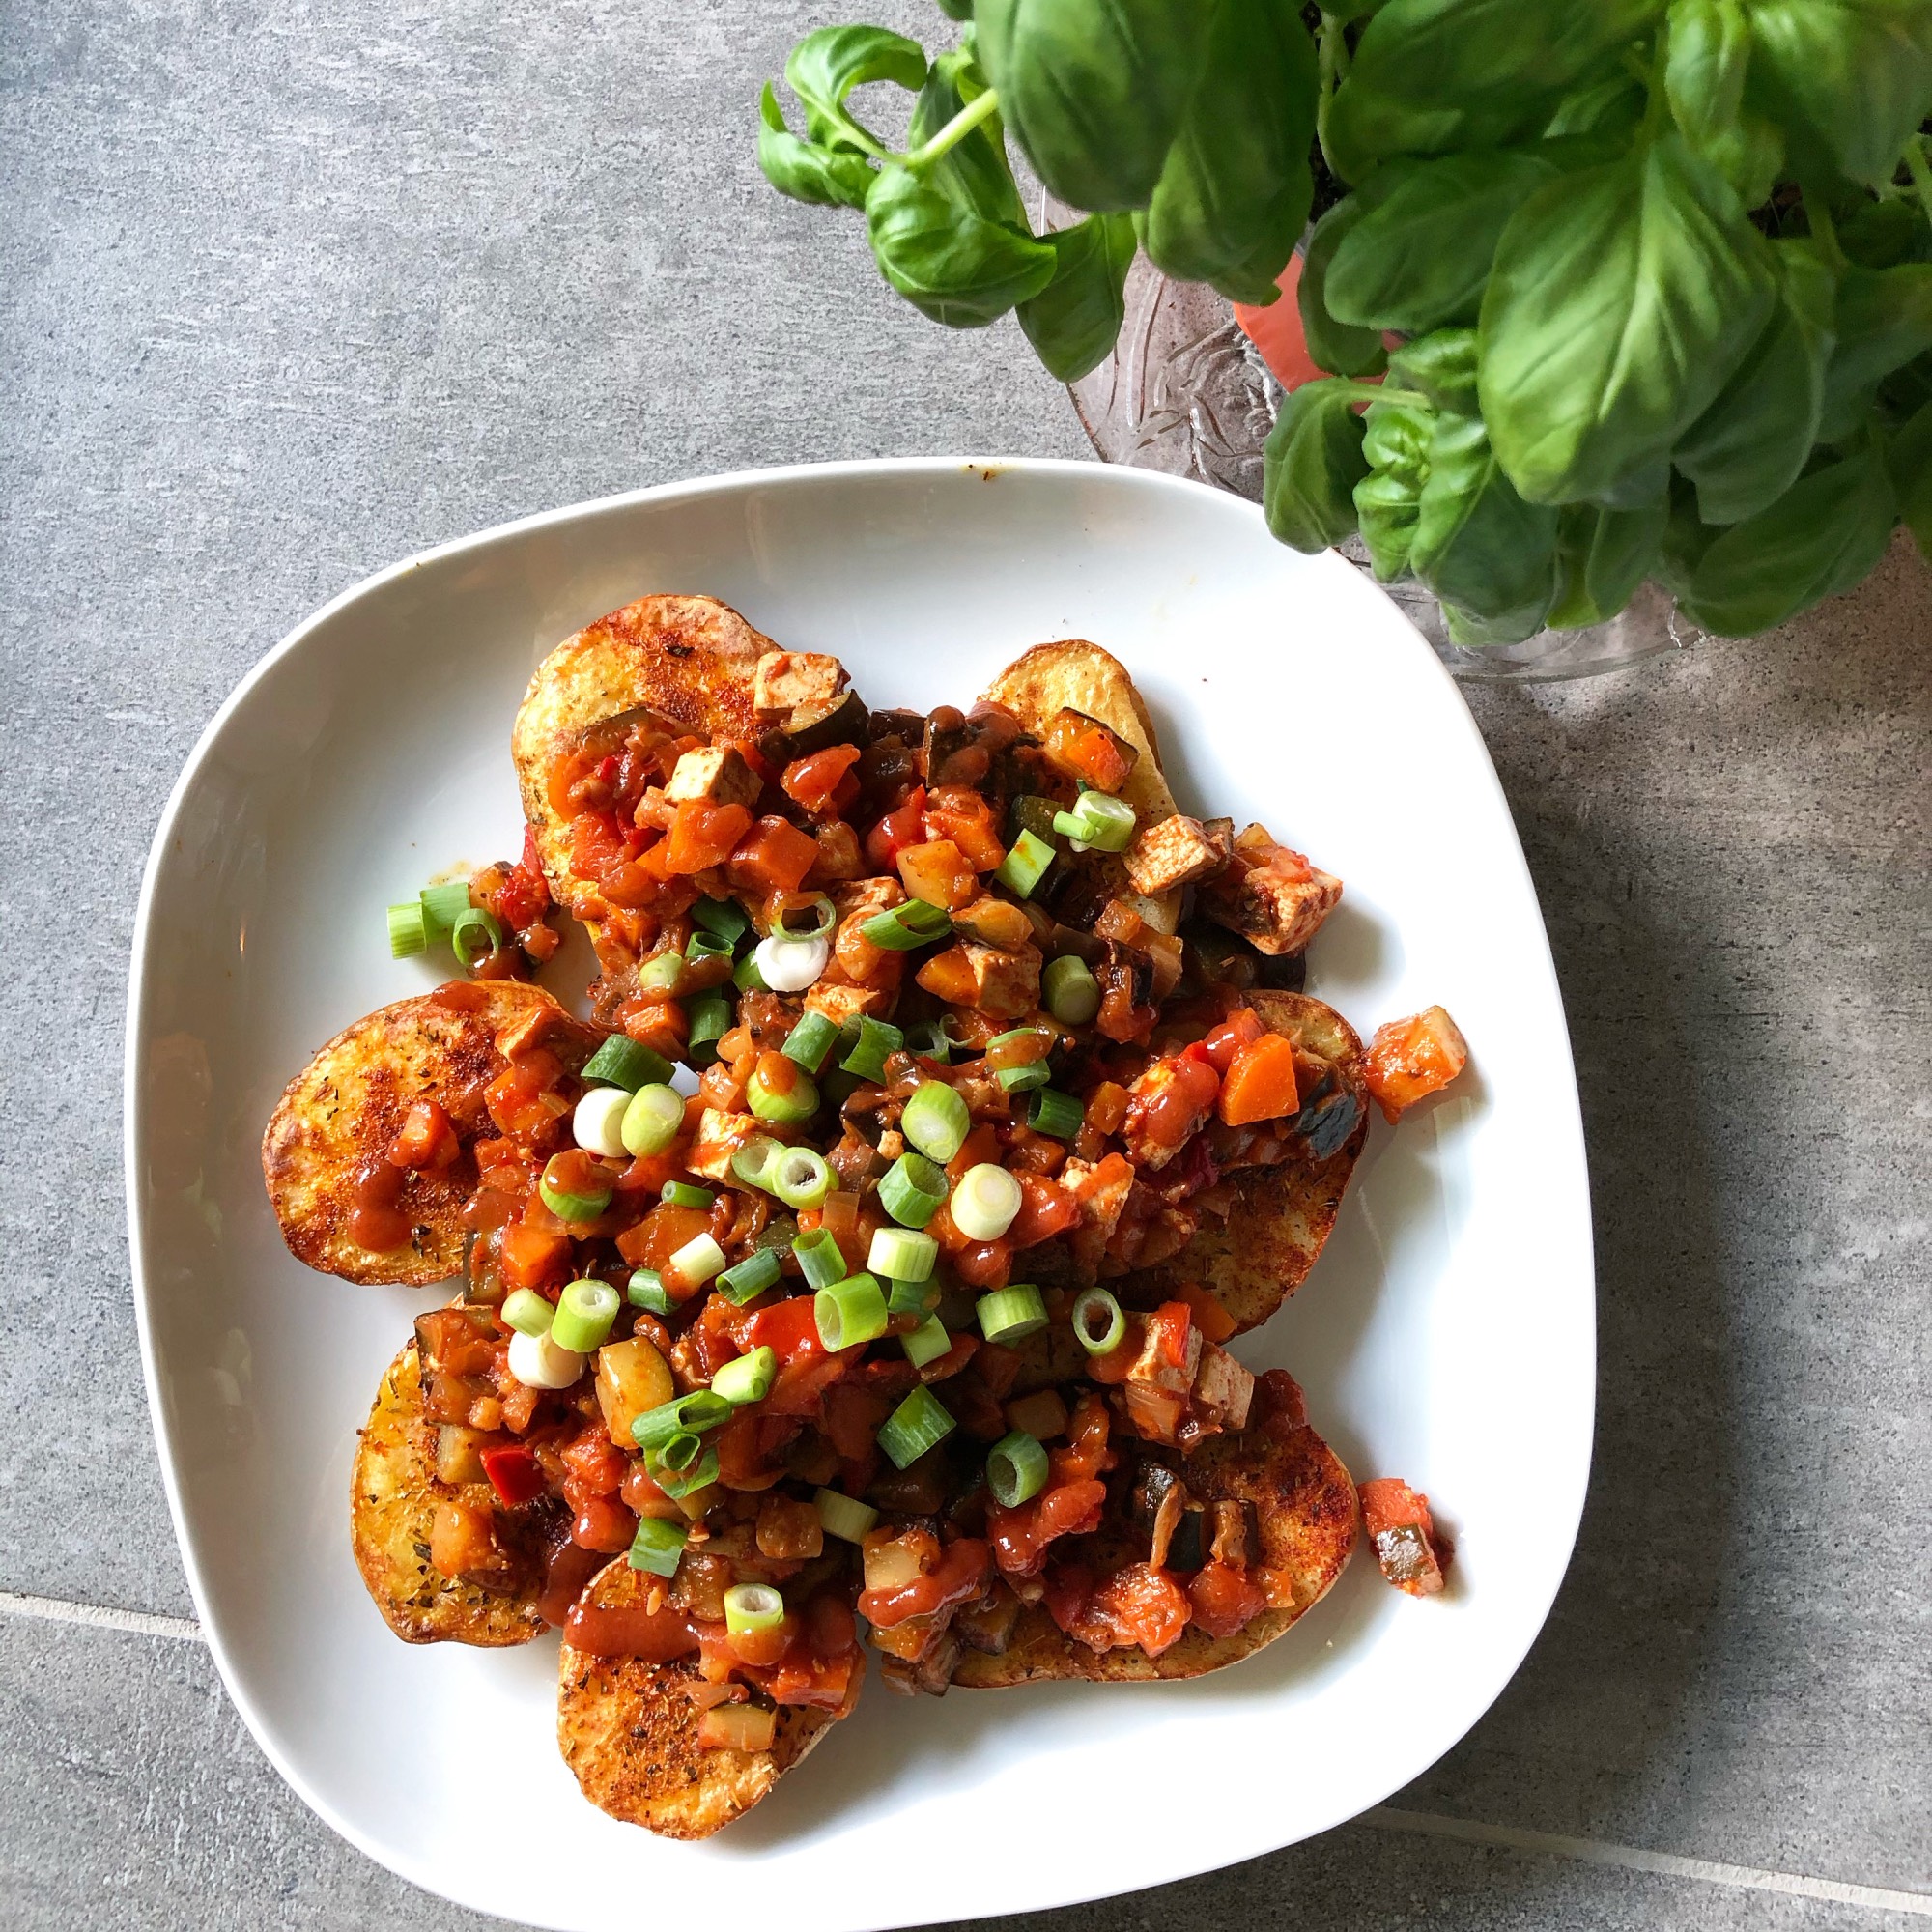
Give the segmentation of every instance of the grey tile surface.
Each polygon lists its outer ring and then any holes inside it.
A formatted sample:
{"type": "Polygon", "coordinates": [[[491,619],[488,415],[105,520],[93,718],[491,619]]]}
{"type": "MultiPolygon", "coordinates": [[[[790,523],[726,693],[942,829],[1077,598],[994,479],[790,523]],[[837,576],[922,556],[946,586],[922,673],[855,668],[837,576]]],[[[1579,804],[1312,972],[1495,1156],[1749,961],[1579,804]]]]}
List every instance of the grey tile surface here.
{"type": "MultiPolygon", "coordinates": [[[[1078,426],[1010,327],[955,337],[922,322],[879,287],[852,224],[778,201],[750,161],[750,102],[799,29],[843,11],[731,1],[306,10],[60,0],[0,15],[0,721],[10,836],[1,850],[0,1228],[10,1263],[0,1322],[0,1588],[179,1613],[187,1607],[155,1469],[127,1295],[118,1172],[119,1049],[128,920],[149,832],[186,748],[234,680],[288,625],[370,568],[505,516],[658,479],[763,462],[953,448],[1078,454],[1078,426]]],[[[1569,1003],[1592,1151],[1603,1298],[1599,1455],[1578,1557],[1546,1635],[1492,1715],[1402,1804],[1877,1885],[1932,1888],[1931,1646],[1920,1540],[1932,1516],[1928,1280],[1927,719],[1932,575],[1902,549],[1866,589],[1784,633],[1559,692],[1473,694],[1536,873],[1569,1003]]],[[[459,1923],[339,1846],[282,1790],[224,1707],[199,1649],[0,1623],[0,1921],[26,1925],[459,1923]]],[[[1242,1917],[1265,1925],[1838,1923],[1842,1912],[1354,1830],[1214,1881],[1054,1918],[1069,1927],[1242,1917]]],[[[909,4],[861,10],[918,27],[935,16],[909,4]]]]}

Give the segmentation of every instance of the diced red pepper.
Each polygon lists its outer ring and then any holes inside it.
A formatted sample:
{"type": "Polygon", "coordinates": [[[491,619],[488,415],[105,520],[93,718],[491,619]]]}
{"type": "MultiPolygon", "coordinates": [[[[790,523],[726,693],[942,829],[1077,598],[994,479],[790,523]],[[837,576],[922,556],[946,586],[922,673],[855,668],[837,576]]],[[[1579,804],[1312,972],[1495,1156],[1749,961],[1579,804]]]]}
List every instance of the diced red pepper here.
{"type": "Polygon", "coordinates": [[[923,821],[926,796],[923,786],[914,788],[900,806],[884,815],[867,834],[864,841],[866,858],[873,870],[881,873],[895,871],[898,852],[907,846],[922,842],[924,837],[923,821]]]}
{"type": "Polygon", "coordinates": [[[784,770],[781,782],[784,792],[809,812],[822,813],[832,809],[843,780],[862,755],[860,747],[844,744],[830,747],[791,762],[784,770]]]}
{"type": "Polygon", "coordinates": [[[522,1444],[509,1444],[482,1451],[480,1460],[486,1475],[499,1499],[507,1506],[516,1506],[529,1502],[544,1493],[548,1483],[533,1452],[522,1444]]]}
{"type": "Polygon", "coordinates": [[[728,878],[733,885],[765,895],[798,889],[817,859],[819,846],[810,834],[781,817],[771,815],[759,819],[732,850],[726,863],[728,878]]]}

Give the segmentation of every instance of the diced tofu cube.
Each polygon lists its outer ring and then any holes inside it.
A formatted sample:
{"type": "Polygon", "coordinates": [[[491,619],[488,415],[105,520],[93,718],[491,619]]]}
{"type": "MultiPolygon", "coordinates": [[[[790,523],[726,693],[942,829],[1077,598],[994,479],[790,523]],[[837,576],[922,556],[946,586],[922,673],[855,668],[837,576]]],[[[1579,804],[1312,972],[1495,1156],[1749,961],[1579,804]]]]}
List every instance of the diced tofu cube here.
{"type": "Polygon", "coordinates": [[[903,903],[906,897],[901,882],[895,876],[877,875],[869,877],[838,883],[831,888],[830,895],[841,924],[855,915],[869,918],[903,903]]]}
{"type": "Polygon", "coordinates": [[[1251,824],[1235,842],[1232,860],[1224,871],[1202,886],[1204,909],[1218,923],[1248,939],[1261,952],[1275,956],[1302,952],[1342,896],[1343,881],[1314,867],[1302,856],[1272,840],[1264,828],[1251,824]]]}
{"type": "Polygon", "coordinates": [[[718,804],[734,804],[749,807],[755,805],[762,785],[758,776],[734,747],[708,747],[685,753],[680,757],[665,789],[665,797],[675,804],[700,800],[718,804]]]}
{"type": "Polygon", "coordinates": [[[867,987],[836,982],[821,977],[804,996],[805,1010],[820,1012],[841,1027],[847,1020],[865,1016],[882,1017],[889,1012],[895,1001],[896,989],[892,987],[867,987]]]}
{"type": "Polygon", "coordinates": [[[1170,1055],[1152,1061],[1129,1087],[1128,1110],[1122,1129],[1129,1157],[1145,1171],[1155,1172],[1169,1164],[1214,1113],[1217,1086],[1198,1070],[1195,1065],[1170,1055]],[[1157,1140],[1149,1129],[1157,1122],[1160,1132],[1157,1140]],[[1179,1122],[1173,1118],[1184,1108],[1184,1114],[1179,1122]]]}
{"type": "Polygon", "coordinates": [[[1204,1342],[1192,1392],[1193,1405],[1225,1430],[1238,1431],[1246,1426],[1255,1387],[1255,1377],[1220,1345],[1204,1342]]]}
{"type": "Polygon", "coordinates": [[[928,960],[916,976],[918,983],[949,1003],[968,1007],[997,1018],[1018,1018],[1036,1009],[1039,1003],[1040,957],[1031,945],[1015,952],[964,940],[928,960]]]}
{"type": "Polygon", "coordinates": [[[1206,877],[1228,865],[1233,843],[1225,833],[1218,835],[1198,819],[1178,813],[1141,827],[1125,856],[1126,874],[1137,893],[1150,895],[1170,892],[1206,877]]]}
{"type": "Polygon", "coordinates": [[[814,724],[837,709],[849,678],[840,661],[828,654],[781,651],[763,654],[754,668],[753,706],[759,724],[786,728],[796,720],[814,724]]]}
{"type": "Polygon", "coordinates": [[[758,1122],[753,1115],[705,1108],[701,1115],[697,1133],[685,1162],[690,1172],[722,1184],[730,1179],[732,1156],[758,1132],[758,1122]]]}
{"type": "Polygon", "coordinates": [[[1096,1232],[1102,1244],[1112,1236],[1118,1226],[1135,1179],[1134,1168],[1124,1155],[1113,1151],[1094,1164],[1071,1156],[1064,1164],[1059,1177],[1061,1185],[1072,1194],[1081,1210],[1083,1228],[1096,1232]]]}

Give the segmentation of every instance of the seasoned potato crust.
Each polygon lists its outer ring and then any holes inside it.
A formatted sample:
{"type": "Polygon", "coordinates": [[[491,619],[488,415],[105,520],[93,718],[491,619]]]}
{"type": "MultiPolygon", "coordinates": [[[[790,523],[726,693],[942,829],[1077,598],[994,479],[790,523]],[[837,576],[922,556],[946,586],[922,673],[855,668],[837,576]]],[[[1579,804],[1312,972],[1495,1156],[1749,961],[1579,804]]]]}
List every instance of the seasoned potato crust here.
{"type": "Polygon", "coordinates": [[[454,1641],[480,1647],[504,1647],[527,1642],[547,1627],[535,1607],[540,1573],[534,1562],[519,1591],[499,1594],[439,1575],[429,1560],[431,1534],[438,1504],[458,1492],[437,1480],[430,1456],[435,1427],[423,1418],[420,1366],[416,1344],[412,1340],[388,1367],[359,1442],[352,1472],[351,1516],[353,1548],[362,1578],[386,1624],[411,1643],[454,1641]]]}
{"type": "Polygon", "coordinates": [[[332,1039],[287,1087],[264,1136],[262,1158],[265,1180],[285,1240],[294,1256],[315,1269],[363,1283],[431,1284],[459,1272],[463,1258],[463,1208],[477,1183],[471,1145],[492,1129],[482,1103],[483,1086],[504,1066],[496,1045],[497,1031],[538,1006],[549,1007],[587,1039],[595,1039],[540,987],[509,981],[476,982],[487,1003],[476,1011],[455,1011],[431,994],[397,1002],[362,1018],[332,1039]],[[348,1236],[357,1172],[384,1154],[414,1100],[434,1098],[447,1109],[464,1151],[445,1170],[410,1174],[397,1206],[412,1226],[408,1243],[384,1254],[363,1249],[348,1236]]]}
{"type": "MultiPolygon", "coordinates": [[[[587,1798],[611,1816],[677,1840],[708,1837],[751,1809],[808,1753],[838,1714],[794,1706],[779,1708],[775,1745],[765,1752],[699,1747],[696,1711],[686,1690],[700,1680],[696,1656],[664,1663],[586,1655],[566,1642],[560,1656],[558,1736],[562,1754],[587,1798]]],[[[653,1578],[633,1569],[619,1557],[587,1585],[591,1603],[609,1608],[642,1603],[653,1578]]]]}
{"type": "MultiPolygon", "coordinates": [[[[1357,1533],[1356,1500],[1350,1473],[1317,1433],[1306,1425],[1281,1435],[1263,1429],[1212,1438],[1186,1457],[1179,1465],[1190,1493],[1202,1501],[1239,1500],[1254,1504],[1260,1530],[1262,1564],[1293,1580],[1293,1605],[1264,1611],[1234,1634],[1216,1639],[1191,1623],[1179,1640],[1153,1660],[1137,1647],[1098,1653],[1061,1632],[1042,1604],[1022,1608],[1004,1653],[962,1652],[952,1682],[969,1688],[1005,1688],[1023,1683],[1075,1679],[1103,1682],[1168,1680],[1194,1677],[1237,1662],[1280,1635],[1330,1588],[1349,1560],[1357,1533]]],[[[1146,1553],[1122,1548],[1119,1559],[1129,1562],[1146,1553]]]]}

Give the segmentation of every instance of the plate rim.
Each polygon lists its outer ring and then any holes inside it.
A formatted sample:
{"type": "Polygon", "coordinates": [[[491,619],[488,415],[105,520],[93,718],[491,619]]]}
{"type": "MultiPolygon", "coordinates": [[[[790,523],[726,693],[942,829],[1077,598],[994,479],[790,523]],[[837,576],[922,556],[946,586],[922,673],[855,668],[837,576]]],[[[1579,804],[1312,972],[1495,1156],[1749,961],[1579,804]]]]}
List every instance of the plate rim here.
{"type": "MultiPolygon", "coordinates": [[[[232,1660],[222,1623],[213,1614],[191,1538],[161,1391],[150,1299],[139,1175],[145,1118],[141,1065],[147,1041],[148,965],[159,877],[179,817],[230,720],[273,669],[333,617],[418,569],[544,529],[647,503],[691,501],[788,483],[862,481],[887,476],[1024,473],[1083,486],[1130,491],[1205,493],[1226,508],[1261,521],[1261,507],[1191,477],[1075,458],[948,455],[845,459],[756,467],[646,485],[520,516],[412,552],[346,586],[290,628],[245,670],[199,732],[164,803],[143,867],[132,925],[124,1033],[122,1162],[132,1295],[146,1398],[169,1517],[198,1626],[224,1690],[259,1749],[306,1806],[363,1856],[432,1895],[483,1913],[502,1913],[484,1891],[459,1889],[399,1849],[394,1855],[327,1799],[285,1754],[232,1660]]],[[[1509,828],[1511,853],[1535,916],[1540,948],[1534,956],[1560,1023],[1562,1111],[1544,1122],[1552,1143],[1560,1137],[1577,1213],[1590,1319],[1584,1329],[1589,1415],[1581,1435],[1560,1566],[1495,1686],[1454,1737],[1412,1764],[1406,1759],[1383,1792],[1365,1805],[1321,1812],[1320,1822],[1201,1860],[1189,1851],[1184,1868],[1160,1879],[1049,1887],[1039,1896],[991,1908],[997,1915],[1061,1909],[1202,1876],[1315,1838],[1375,1808],[1456,1747],[1492,1708],[1543,1633],[1574,1557],[1593,1464],[1597,1418],[1597,1276],[1587,1147],[1567,1013],[1535,882],[1487,745],[1455,680],[1398,604],[1332,550],[1309,560],[1375,591],[1406,633],[1419,662],[1455,696],[1452,713],[1509,828]]],[[[850,1932],[876,1932],[940,1922],[936,1918],[854,1920],[850,1932]]],[[[569,1932],[581,1919],[542,1918],[526,1921],[569,1932]]]]}

